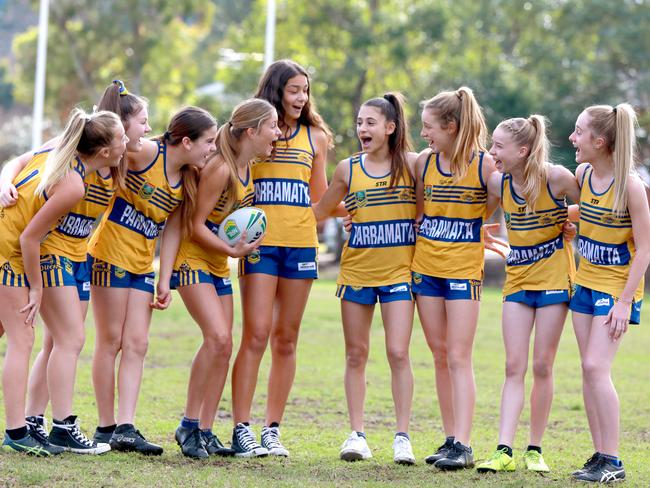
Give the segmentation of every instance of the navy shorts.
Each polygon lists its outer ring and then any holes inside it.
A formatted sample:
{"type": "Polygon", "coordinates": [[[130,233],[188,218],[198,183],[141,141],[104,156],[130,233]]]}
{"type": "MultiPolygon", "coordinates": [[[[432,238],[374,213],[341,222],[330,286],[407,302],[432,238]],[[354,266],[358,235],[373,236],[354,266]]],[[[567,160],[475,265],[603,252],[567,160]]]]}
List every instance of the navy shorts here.
{"type": "Polygon", "coordinates": [[[103,287],[122,288],[133,288],[153,294],[154,292],[155,275],[153,272],[141,274],[132,273],[122,268],[93,257],[91,269],[91,281],[92,285],[103,287]]]}
{"type": "Polygon", "coordinates": [[[522,290],[503,297],[503,302],[512,302],[521,303],[533,308],[539,308],[550,305],[562,303],[568,304],[570,300],[569,290],[522,290]]]}
{"type": "Polygon", "coordinates": [[[382,303],[404,300],[411,301],[413,300],[410,283],[404,282],[390,285],[371,287],[360,287],[348,285],[337,285],[336,296],[344,300],[366,305],[373,305],[378,301],[382,303]]]}
{"type": "Polygon", "coordinates": [[[179,287],[192,285],[202,283],[213,285],[216,291],[218,296],[233,294],[230,278],[219,277],[204,270],[184,270],[182,269],[173,271],[170,283],[170,289],[176,289],[179,287]]]}
{"type": "MultiPolygon", "coordinates": [[[[607,316],[617,300],[612,295],[587,288],[580,285],[577,285],[569,306],[570,310],[580,313],[596,316],[607,316]]],[[[643,300],[631,303],[630,324],[637,325],[640,323],[640,313],[643,300]]]]}
{"type": "Polygon", "coordinates": [[[317,248],[304,248],[269,246],[260,246],[254,253],[239,259],[239,277],[255,273],[261,273],[291,279],[318,279],[317,248]]]}
{"type": "Polygon", "coordinates": [[[413,294],[432,297],[441,297],[447,300],[459,300],[463,299],[480,301],[481,295],[482,284],[481,280],[465,279],[451,279],[434,277],[414,272],[412,272],[412,288],[413,294]]]}

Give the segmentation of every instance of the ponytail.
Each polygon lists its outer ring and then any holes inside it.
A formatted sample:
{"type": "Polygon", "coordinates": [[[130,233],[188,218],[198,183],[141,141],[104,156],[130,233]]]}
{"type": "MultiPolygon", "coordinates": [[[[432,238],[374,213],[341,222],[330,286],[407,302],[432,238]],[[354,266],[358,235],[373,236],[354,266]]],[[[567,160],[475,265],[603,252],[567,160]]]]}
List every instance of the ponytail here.
{"type": "Polygon", "coordinates": [[[533,114],[526,119],[522,118],[512,118],[501,122],[497,127],[510,133],[513,141],[518,146],[528,147],[528,154],[524,169],[524,184],[521,190],[522,196],[526,202],[526,214],[534,211],[538,199],[542,191],[543,184],[547,181],[549,168],[548,159],[550,145],[546,131],[547,123],[544,116],[533,114]]]}
{"type": "Polygon", "coordinates": [[[101,149],[111,145],[120,121],[116,114],[106,111],[97,112],[90,115],[78,108],[74,108],[71,113],[67,124],[57,146],[48,155],[40,182],[35,192],[38,196],[42,196],[65,177],[70,170],[72,161],[79,154],[92,157],[101,149]]]}
{"type": "Polygon", "coordinates": [[[184,165],[181,169],[181,173],[183,188],[183,200],[180,206],[182,233],[183,238],[188,238],[192,235],[193,227],[193,214],[196,207],[197,201],[199,177],[199,171],[195,166],[189,165],[184,165]]]}
{"type": "Polygon", "coordinates": [[[605,141],[607,151],[612,154],[614,166],[614,204],[613,211],[619,215],[623,215],[627,208],[627,188],[628,178],[635,168],[635,152],[636,146],[635,127],[637,123],[637,118],[633,107],[626,103],[621,103],[615,107],[600,105],[588,107],[585,111],[591,118],[589,126],[593,137],[602,137],[605,141]]]}
{"type": "Polygon", "coordinates": [[[398,92],[390,92],[385,94],[382,98],[374,98],[367,101],[362,105],[378,108],[384,116],[386,120],[395,124],[395,129],[393,133],[389,135],[388,145],[391,158],[391,170],[390,187],[398,186],[400,182],[407,185],[414,180],[407,162],[407,152],[412,149],[412,145],[409,134],[407,121],[403,109],[405,101],[403,95],[398,92]]]}
{"type": "Polygon", "coordinates": [[[451,121],[456,122],[457,132],[451,155],[451,171],[456,181],[460,180],[466,173],[471,160],[481,151],[485,153],[487,129],[483,113],[471,89],[463,86],[457,90],[442,92],[430,99],[422,102],[424,110],[432,110],[440,120],[442,128],[446,128],[451,121]]]}

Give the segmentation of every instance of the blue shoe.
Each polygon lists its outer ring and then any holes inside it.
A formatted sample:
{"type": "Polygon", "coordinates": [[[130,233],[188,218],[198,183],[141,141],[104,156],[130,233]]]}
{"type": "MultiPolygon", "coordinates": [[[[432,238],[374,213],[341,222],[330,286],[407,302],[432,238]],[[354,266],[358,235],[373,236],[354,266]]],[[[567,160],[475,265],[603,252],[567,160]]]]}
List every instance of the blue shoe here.
{"type": "Polygon", "coordinates": [[[235,451],[230,448],[226,448],[216,435],[211,432],[207,431],[201,431],[201,435],[204,443],[205,448],[209,455],[215,455],[224,457],[233,456],[235,455],[235,451]]]}
{"type": "Polygon", "coordinates": [[[250,426],[240,423],[239,422],[233,430],[232,444],[232,448],[236,457],[263,457],[268,456],[269,453],[267,449],[258,444],[250,426]]]}
{"type": "Polygon", "coordinates": [[[43,444],[28,431],[27,436],[17,440],[12,440],[6,433],[2,445],[2,450],[10,452],[18,452],[39,457],[47,457],[63,453],[63,449],[49,444],[43,444]]]}

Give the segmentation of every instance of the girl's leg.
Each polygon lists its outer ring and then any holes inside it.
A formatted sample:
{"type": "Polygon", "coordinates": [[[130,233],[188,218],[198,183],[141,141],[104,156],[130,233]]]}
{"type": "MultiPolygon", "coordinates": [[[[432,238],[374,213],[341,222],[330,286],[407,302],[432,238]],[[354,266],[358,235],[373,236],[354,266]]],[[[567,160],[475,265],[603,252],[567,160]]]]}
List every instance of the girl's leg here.
{"type": "Polygon", "coordinates": [[[129,299],[129,289],[123,288],[114,288],[91,285],[91,293],[96,331],[92,368],[93,383],[98,411],[98,425],[102,427],[115,425],[115,369],[116,357],[121,348],[123,331],[129,299]]]}
{"type": "Polygon", "coordinates": [[[341,299],[341,311],[345,345],[346,363],[344,377],[344,384],[350,421],[351,429],[357,432],[364,432],[364,407],[366,387],[365,371],[369,350],[369,336],[374,310],[374,305],[365,305],[341,299]]]}
{"type": "Polygon", "coordinates": [[[397,425],[397,432],[408,432],[411,412],[413,392],[413,376],[409,356],[409,350],[412,328],[414,307],[412,301],[401,300],[381,304],[381,311],[385,332],[386,352],[391,370],[391,379],[392,393],[396,415],[397,425]]]}
{"type": "Polygon", "coordinates": [[[447,353],[449,370],[452,384],[452,393],[455,428],[454,434],[456,441],[464,445],[469,446],[475,402],[476,390],[474,379],[472,359],[473,345],[477,324],[480,302],[475,300],[447,300],[445,304],[447,312],[447,353]]]}
{"type": "Polygon", "coordinates": [[[25,426],[25,401],[29,367],[29,360],[34,340],[34,329],[25,323],[26,315],[18,311],[28,303],[28,288],[11,287],[0,285],[0,319],[7,337],[7,345],[2,377],[2,381],[7,430],[20,428],[25,426]]]}
{"type": "Polygon", "coordinates": [[[266,426],[274,422],[280,423],[282,419],[287,400],[294,380],[296,368],[296,350],[300,326],[303,315],[313,280],[309,279],[296,279],[278,278],[274,318],[270,336],[272,358],[268,384],[268,394],[266,416],[266,426]]]}
{"type": "Polygon", "coordinates": [[[520,415],[524,405],[525,389],[525,377],[527,369],[530,337],[535,319],[535,309],[522,303],[512,302],[504,302],[502,309],[502,332],[506,355],[505,378],[502,391],[500,415],[499,444],[513,447],[516,430],[520,415]]]}
{"type": "Polygon", "coordinates": [[[620,409],[618,396],[611,378],[611,366],[621,340],[614,342],[609,338],[609,328],[603,325],[606,317],[602,316],[594,316],[592,322],[591,330],[585,354],[582,359],[582,366],[585,388],[592,400],[600,431],[600,438],[601,444],[596,451],[613,456],[618,456],[619,426],[620,409]]]}
{"type": "Polygon", "coordinates": [[[452,402],[451,380],[447,360],[447,319],[444,298],[416,295],[416,303],[420,320],[427,343],[433,355],[435,368],[436,388],[443,427],[447,437],[454,435],[454,412],[452,402]]]}
{"type": "Polygon", "coordinates": [[[152,299],[152,293],[132,288],[129,291],[126,313],[122,335],[121,348],[121,355],[117,381],[118,389],[118,407],[117,424],[134,424],[135,414],[141,384],[145,358],[148,347],[148,335],[151,319],[152,310],[150,306],[152,299]]]}
{"type": "Polygon", "coordinates": [[[196,354],[192,364],[189,381],[185,416],[192,419],[200,418],[202,428],[211,428],[227,376],[232,347],[232,295],[219,297],[214,286],[210,284],[203,283],[180,287],[178,290],[190,314],[199,326],[203,336],[203,342],[196,354]]]}
{"type": "Polygon", "coordinates": [[[567,304],[554,304],[537,309],[536,317],[533,362],[533,383],[530,400],[531,410],[530,445],[541,446],[542,438],[546,428],[552,403],[554,386],[553,381],[553,366],[568,309],[567,304]]]}
{"type": "MultiPolygon", "coordinates": [[[[599,422],[595,407],[595,401],[592,390],[588,389],[583,375],[583,397],[590,431],[595,452],[601,452],[603,446],[601,438],[601,431],[599,422]]],[[[592,315],[580,313],[572,311],[572,319],[574,330],[578,344],[581,361],[585,358],[590,335],[592,328],[592,315]]]]}
{"type": "Polygon", "coordinates": [[[273,321],[273,309],[278,283],[278,277],[261,273],[247,274],[240,278],[240,283],[243,319],[243,328],[241,341],[238,353],[233,366],[232,377],[232,390],[233,420],[235,424],[249,421],[251,416],[251,408],[259,370],[259,366],[267,345],[273,321]]]}
{"type": "Polygon", "coordinates": [[[77,290],[74,286],[44,288],[41,310],[41,314],[52,337],[53,346],[47,366],[47,383],[48,389],[51,393],[52,415],[54,419],[63,420],[73,414],[73,400],[77,361],[85,340],[83,317],[77,290]]]}

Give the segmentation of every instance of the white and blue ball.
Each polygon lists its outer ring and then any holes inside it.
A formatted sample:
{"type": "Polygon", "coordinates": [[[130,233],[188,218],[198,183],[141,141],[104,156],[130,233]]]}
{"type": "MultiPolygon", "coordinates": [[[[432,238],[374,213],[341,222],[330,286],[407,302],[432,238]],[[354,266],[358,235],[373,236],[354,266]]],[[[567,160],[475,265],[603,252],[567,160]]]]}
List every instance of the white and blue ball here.
{"type": "Polygon", "coordinates": [[[244,231],[246,231],[246,241],[249,243],[254,241],[264,234],[267,224],[266,216],[264,211],[256,207],[244,207],[236,210],[229,215],[221,222],[217,236],[231,246],[235,246],[239,241],[244,231]]]}

